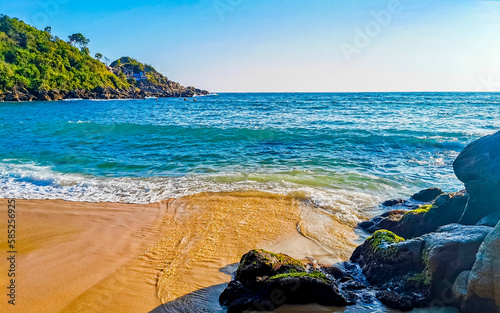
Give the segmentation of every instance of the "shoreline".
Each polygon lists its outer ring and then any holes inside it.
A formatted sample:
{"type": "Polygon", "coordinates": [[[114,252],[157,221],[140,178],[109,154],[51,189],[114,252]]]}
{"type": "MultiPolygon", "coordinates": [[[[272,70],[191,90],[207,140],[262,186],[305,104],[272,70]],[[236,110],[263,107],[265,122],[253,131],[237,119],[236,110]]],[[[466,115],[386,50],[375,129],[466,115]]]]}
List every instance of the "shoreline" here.
{"type": "MultiPolygon", "coordinates": [[[[182,311],[183,306],[202,307],[215,296],[205,290],[222,290],[230,280],[241,255],[254,248],[277,250],[303,260],[308,256],[328,263],[345,258],[355,248],[354,239],[356,235],[350,226],[339,227],[340,223],[332,224],[338,240],[331,240],[344,248],[342,253],[335,255],[329,245],[320,245],[298,233],[298,226],[305,220],[318,217],[313,214],[325,214],[292,197],[260,192],[229,192],[225,193],[205,193],[149,204],[133,204],[78,202],[59,200],[16,200],[18,231],[18,268],[17,303],[14,312],[100,312],[104,311],[147,312],[156,308],[182,311]]],[[[7,200],[3,198],[0,214],[6,214],[7,200]]],[[[312,229],[310,239],[322,231],[312,229]]],[[[0,225],[0,231],[6,231],[6,225],[0,225]]],[[[6,242],[2,241],[2,250],[5,250],[6,242]]],[[[3,264],[0,271],[7,271],[3,264]]]]}

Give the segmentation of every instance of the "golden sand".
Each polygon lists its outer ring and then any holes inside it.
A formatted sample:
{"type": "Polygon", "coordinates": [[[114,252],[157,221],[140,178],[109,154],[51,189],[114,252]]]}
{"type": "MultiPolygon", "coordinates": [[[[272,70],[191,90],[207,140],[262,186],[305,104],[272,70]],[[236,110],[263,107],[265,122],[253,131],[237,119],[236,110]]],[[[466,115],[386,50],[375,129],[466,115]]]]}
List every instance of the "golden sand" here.
{"type": "MultiPolygon", "coordinates": [[[[8,305],[6,296],[0,304],[1,312],[147,312],[165,303],[171,303],[187,298],[186,307],[203,304],[203,299],[191,304],[189,296],[215,287],[218,293],[231,278],[230,273],[243,254],[254,248],[262,248],[285,253],[303,260],[308,256],[329,263],[346,258],[354,249],[352,228],[336,221],[334,217],[292,197],[256,192],[238,193],[207,193],[146,205],[106,203],[85,203],[54,200],[17,200],[18,247],[16,287],[17,298],[15,307],[8,305]]],[[[7,200],[1,200],[0,214],[6,216],[7,200]]],[[[7,276],[7,263],[0,262],[0,275],[7,276]]],[[[6,252],[6,236],[0,238],[0,249],[6,252]]],[[[6,234],[6,222],[0,223],[0,232],[6,234]]],[[[1,290],[7,290],[6,279],[2,279],[1,290]]]]}

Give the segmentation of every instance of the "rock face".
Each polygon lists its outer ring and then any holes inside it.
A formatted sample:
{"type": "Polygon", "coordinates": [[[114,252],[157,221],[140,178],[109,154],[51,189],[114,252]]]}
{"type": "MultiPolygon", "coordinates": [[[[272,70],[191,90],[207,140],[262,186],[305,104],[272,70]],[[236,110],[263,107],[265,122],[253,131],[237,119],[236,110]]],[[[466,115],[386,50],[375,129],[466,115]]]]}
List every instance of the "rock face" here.
{"type": "Polygon", "coordinates": [[[423,257],[426,264],[426,269],[431,280],[433,293],[438,298],[442,291],[452,285],[459,274],[464,271],[472,269],[480,246],[488,234],[492,231],[492,227],[478,226],[468,226],[456,224],[452,224],[441,227],[435,232],[419,238],[424,241],[424,246],[423,257]]]}
{"type": "Polygon", "coordinates": [[[462,309],[467,312],[481,312],[485,313],[490,312],[500,312],[500,222],[483,243],[480,248],[468,280],[466,300],[462,309]]]}
{"type": "Polygon", "coordinates": [[[37,91],[31,92],[25,89],[17,90],[4,95],[0,94],[0,101],[9,101],[13,102],[26,101],[55,101],[65,99],[142,99],[146,97],[156,97],[160,98],[177,97],[191,97],[199,95],[209,95],[208,91],[197,89],[193,87],[184,87],[177,83],[169,82],[168,86],[173,85],[170,87],[160,87],[152,85],[141,85],[142,89],[135,88],[125,89],[118,89],[98,87],[93,90],[86,90],[80,89],[68,91],[60,91],[56,90],[46,91],[37,91]]]}
{"type": "Polygon", "coordinates": [[[459,155],[453,163],[454,170],[457,178],[463,182],[470,196],[464,213],[459,223],[475,225],[479,220],[487,215],[500,211],[500,131],[492,135],[483,137],[467,146],[459,155]]]}

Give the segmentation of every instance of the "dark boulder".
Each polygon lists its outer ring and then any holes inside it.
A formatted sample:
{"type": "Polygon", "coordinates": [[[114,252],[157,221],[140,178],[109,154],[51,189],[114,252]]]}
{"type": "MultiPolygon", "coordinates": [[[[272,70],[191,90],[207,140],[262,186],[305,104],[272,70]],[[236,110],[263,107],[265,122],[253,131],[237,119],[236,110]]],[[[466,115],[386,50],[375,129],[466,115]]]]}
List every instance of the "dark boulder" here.
{"type": "Polygon", "coordinates": [[[460,224],[475,224],[484,217],[490,214],[500,211],[500,131],[495,134],[483,137],[468,145],[459,155],[453,163],[454,170],[458,179],[463,182],[470,196],[464,213],[460,220],[460,224]]]}
{"type": "Polygon", "coordinates": [[[457,222],[462,215],[466,205],[468,197],[468,195],[465,190],[460,192],[443,194],[438,197],[423,218],[423,227],[426,227],[425,231],[428,232],[434,231],[441,226],[457,222]]]}
{"type": "Polygon", "coordinates": [[[458,222],[458,221],[463,213],[468,197],[467,193],[464,191],[445,194],[439,196],[432,205],[426,205],[422,206],[417,209],[407,212],[392,229],[397,234],[405,238],[414,238],[435,231],[440,227],[449,224],[458,222]]]}
{"type": "Polygon", "coordinates": [[[475,262],[476,256],[480,246],[488,234],[492,231],[492,227],[476,226],[468,226],[456,224],[450,224],[440,228],[435,232],[418,238],[424,241],[424,250],[422,254],[432,286],[434,296],[440,296],[445,289],[451,291],[451,286],[459,274],[464,271],[471,270],[475,262]]]}
{"type": "Polygon", "coordinates": [[[239,281],[233,280],[228,285],[222,293],[219,298],[220,304],[228,308],[228,313],[237,312],[243,312],[247,310],[253,310],[258,311],[266,307],[269,310],[276,308],[262,289],[262,292],[252,291],[245,287],[239,281]]]}
{"type": "Polygon", "coordinates": [[[383,206],[387,206],[388,207],[392,206],[401,205],[405,203],[405,200],[401,199],[390,199],[392,200],[388,200],[382,203],[383,206]]]}
{"type": "Polygon", "coordinates": [[[385,230],[378,230],[361,245],[354,252],[351,257],[351,261],[359,264],[369,283],[373,285],[381,285],[396,276],[404,276],[411,272],[420,273],[424,268],[421,258],[422,242],[416,240],[405,242],[404,238],[400,237],[389,231],[385,230]]]}
{"type": "Polygon", "coordinates": [[[393,210],[387,212],[368,221],[363,222],[359,224],[359,227],[371,233],[375,232],[375,231],[383,229],[393,231],[396,226],[401,219],[408,211],[406,210],[393,210]]]}
{"type": "Polygon", "coordinates": [[[317,269],[308,268],[305,264],[284,254],[274,253],[263,250],[252,250],[243,256],[236,272],[235,278],[222,293],[219,299],[220,303],[228,308],[228,312],[242,312],[246,310],[271,311],[284,304],[298,304],[317,303],[325,305],[333,305],[342,306],[353,303],[356,297],[351,291],[339,289],[340,280],[349,281],[349,276],[338,268],[329,267],[324,273],[321,268],[317,269]],[[339,277],[338,281],[335,276],[339,277]]]}
{"type": "Polygon", "coordinates": [[[441,226],[458,222],[464,211],[468,197],[466,190],[460,192],[443,194],[437,197],[432,204],[422,205],[412,210],[395,210],[389,211],[368,221],[360,223],[359,227],[371,233],[383,229],[388,230],[404,238],[411,239],[435,231],[441,226]]]}
{"type": "Polygon", "coordinates": [[[310,273],[301,272],[297,273],[287,273],[271,277],[266,283],[266,289],[271,293],[279,294],[283,303],[292,304],[300,304],[317,303],[321,305],[336,306],[343,306],[349,304],[345,297],[340,292],[336,282],[318,271],[310,273]]]}
{"type": "Polygon", "coordinates": [[[262,277],[269,277],[292,271],[303,272],[305,269],[305,265],[301,262],[285,254],[275,253],[259,249],[255,249],[248,252],[242,257],[238,268],[236,272],[235,279],[241,282],[244,286],[253,287],[262,277]]]}
{"type": "Polygon", "coordinates": [[[405,295],[400,294],[400,293],[389,290],[379,290],[376,295],[379,300],[388,307],[405,312],[410,311],[415,308],[414,303],[411,298],[405,295]]]}
{"type": "Polygon", "coordinates": [[[429,189],[422,190],[419,192],[411,196],[411,199],[418,201],[425,202],[431,202],[435,200],[438,196],[444,193],[441,189],[437,188],[427,188],[429,189]]]}

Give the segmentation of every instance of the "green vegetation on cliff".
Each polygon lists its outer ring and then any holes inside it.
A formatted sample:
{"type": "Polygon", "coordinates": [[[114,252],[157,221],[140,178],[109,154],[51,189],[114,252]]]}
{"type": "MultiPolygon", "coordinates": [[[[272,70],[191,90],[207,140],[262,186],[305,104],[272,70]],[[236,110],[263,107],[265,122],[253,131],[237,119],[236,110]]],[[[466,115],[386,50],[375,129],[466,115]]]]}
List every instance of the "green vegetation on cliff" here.
{"type": "Polygon", "coordinates": [[[13,90],[26,89],[32,92],[56,90],[62,90],[66,91],[78,89],[91,90],[97,87],[104,87],[124,89],[130,87],[125,75],[116,76],[108,70],[104,64],[91,57],[87,46],[88,40],[80,34],[75,34],[69,37],[70,41],[80,46],[80,49],[52,35],[49,27],[44,31],[39,30],[15,18],[10,18],[4,15],[0,15],[0,92],[4,93],[13,90]]]}
{"type": "MultiPolygon", "coordinates": [[[[111,67],[116,70],[115,71],[124,73],[129,71],[129,73],[140,74],[142,71],[146,77],[148,82],[152,84],[159,85],[164,85],[169,83],[168,78],[159,73],[155,68],[150,65],[142,63],[133,58],[129,57],[123,57],[111,63],[111,67]]],[[[131,85],[136,84],[132,78],[129,82],[131,85]]]]}

